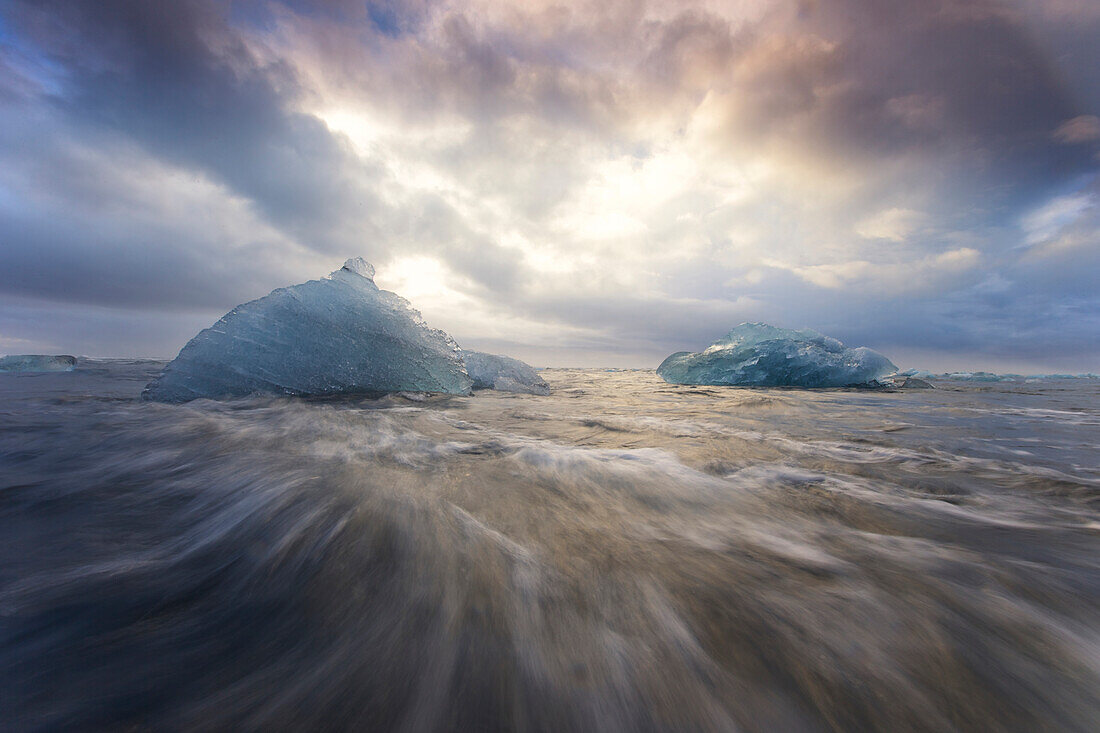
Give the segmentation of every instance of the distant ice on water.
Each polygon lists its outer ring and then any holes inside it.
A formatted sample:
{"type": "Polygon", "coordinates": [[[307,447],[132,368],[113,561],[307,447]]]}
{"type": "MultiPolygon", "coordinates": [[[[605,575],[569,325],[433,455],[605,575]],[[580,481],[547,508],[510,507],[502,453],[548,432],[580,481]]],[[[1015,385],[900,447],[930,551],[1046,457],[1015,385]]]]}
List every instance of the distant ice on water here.
{"type": "Polygon", "coordinates": [[[72,371],[76,365],[76,357],[69,355],[9,355],[0,357],[0,372],[55,372],[72,371]]]}

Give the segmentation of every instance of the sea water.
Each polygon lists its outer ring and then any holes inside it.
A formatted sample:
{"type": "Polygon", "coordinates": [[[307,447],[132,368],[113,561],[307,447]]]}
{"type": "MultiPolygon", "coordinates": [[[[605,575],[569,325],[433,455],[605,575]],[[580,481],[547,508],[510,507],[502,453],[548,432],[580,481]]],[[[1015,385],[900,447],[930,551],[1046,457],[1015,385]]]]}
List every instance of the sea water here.
{"type": "Polygon", "coordinates": [[[83,360],[72,373],[0,375],[0,714],[6,729],[678,730],[1094,730],[1100,706],[1100,382],[937,383],[937,390],[887,392],[699,387],[666,384],[651,371],[544,370],[550,396],[481,392],[471,397],[408,395],[314,400],[267,397],[168,405],[138,399],[164,362],[83,360]]]}

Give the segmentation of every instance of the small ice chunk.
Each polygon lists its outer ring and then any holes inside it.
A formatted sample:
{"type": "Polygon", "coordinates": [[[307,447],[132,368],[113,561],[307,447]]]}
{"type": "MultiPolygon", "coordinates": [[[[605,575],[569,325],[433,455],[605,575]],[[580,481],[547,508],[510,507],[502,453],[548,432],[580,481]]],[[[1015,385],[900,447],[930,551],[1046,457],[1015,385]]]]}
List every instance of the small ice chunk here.
{"type": "Polygon", "coordinates": [[[76,364],[76,357],[69,355],[10,355],[0,357],[0,372],[51,372],[72,371],[76,364]]]}
{"type": "Polygon", "coordinates": [[[490,389],[501,391],[542,395],[550,395],[549,385],[543,380],[531,366],[517,359],[500,355],[495,355],[463,349],[462,354],[465,360],[467,372],[473,381],[473,389],[490,389]]]}
{"type": "Polygon", "coordinates": [[[667,383],[703,385],[830,387],[859,386],[874,386],[875,380],[898,371],[896,366],[881,354],[865,347],[847,348],[839,341],[811,330],[788,330],[760,323],[743,323],[699,353],[679,352],[667,357],[656,371],[667,383]]]}
{"type": "Polygon", "coordinates": [[[470,394],[471,384],[456,343],[445,332],[427,327],[416,310],[401,296],[379,289],[373,281],[374,267],[357,257],[326,278],[276,290],[262,298],[240,305],[192,339],[157,379],[147,386],[143,398],[163,402],[183,402],[198,398],[234,397],[257,393],[308,395],[356,393],[426,392],[470,394]]]}

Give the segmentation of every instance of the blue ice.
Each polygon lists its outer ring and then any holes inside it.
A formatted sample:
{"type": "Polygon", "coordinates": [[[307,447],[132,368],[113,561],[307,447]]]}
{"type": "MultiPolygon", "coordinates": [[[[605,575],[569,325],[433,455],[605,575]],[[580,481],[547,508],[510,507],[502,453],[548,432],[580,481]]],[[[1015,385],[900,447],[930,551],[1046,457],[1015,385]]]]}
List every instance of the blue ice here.
{"type": "Polygon", "coordinates": [[[238,306],[192,339],[142,395],[147,399],[165,402],[183,402],[198,398],[238,397],[256,393],[288,395],[323,395],[345,393],[381,393],[401,391],[470,394],[472,384],[457,345],[444,331],[429,328],[409,302],[394,293],[379,289],[373,280],[374,268],[362,258],[354,258],[325,278],[275,290],[266,296],[238,306]]]}
{"type": "Polygon", "coordinates": [[[500,391],[546,395],[550,394],[549,386],[530,365],[517,359],[500,355],[495,355],[469,350],[463,350],[467,372],[472,380],[474,389],[490,389],[500,391]]]}
{"type": "Polygon", "coordinates": [[[0,357],[0,372],[48,372],[71,371],[76,367],[76,357],[69,355],[9,355],[0,357]]]}
{"type": "Polygon", "coordinates": [[[897,367],[882,354],[865,347],[847,348],[839,341],[811,330],[790,330],[759,323],[742,323],[701,352],[678,352],[666,358],[656,371],[666,382],[678,384],[705,385],[831,387],[874,385],[878,379],[897,372],[897,367]]]}

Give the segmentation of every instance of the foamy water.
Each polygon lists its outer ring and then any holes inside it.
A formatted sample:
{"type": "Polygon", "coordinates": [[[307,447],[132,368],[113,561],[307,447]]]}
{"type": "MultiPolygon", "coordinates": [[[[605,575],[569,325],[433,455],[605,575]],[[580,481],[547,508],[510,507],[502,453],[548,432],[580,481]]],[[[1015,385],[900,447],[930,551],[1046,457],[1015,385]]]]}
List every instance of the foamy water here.
{"type": "Polygon", "coordinates": [[[938,390],[891,393],[683,387],[665,384],[651,372],[546,370],[551,397],[482,392],[470,398],[403,396],[315,401],[265,398],[171,406],[136,400],[162,362],[84,362],[72,374],[0,375],[0,720],[16,731],[73,728],[448,730],[1093,730],[1100,711],[1100,387],[1094,380],[1022,384],[941,384],[938,390]]]}

